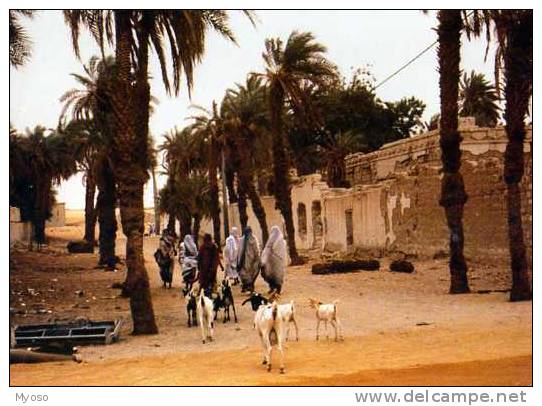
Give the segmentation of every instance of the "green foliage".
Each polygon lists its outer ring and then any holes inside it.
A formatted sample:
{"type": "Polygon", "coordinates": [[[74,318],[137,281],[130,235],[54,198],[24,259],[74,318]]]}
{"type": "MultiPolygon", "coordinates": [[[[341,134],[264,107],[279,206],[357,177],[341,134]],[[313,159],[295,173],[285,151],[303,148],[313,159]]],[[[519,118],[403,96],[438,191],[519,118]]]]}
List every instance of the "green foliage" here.
{"type": "Polygon", "coordinates": [[[472,71],[468,76],[465,72],[460,82],[459,102],[460,106],[459,116],[470,116],[475,117],[476,125],[484,127],[495,127],[500,116],[500,108],[498,104],[499,99],[495,87],[487,80],[483,74],[472,71]]]}
{"type": "Polygon", "coordinates": [[[53,187],[74,174],[77,170],[77,163],[81,149],[80,143],[60,132],[51,131],[47,134],[48,130],[44,127],[38,126],[33,130],[26,129],[25,134],[20,134],[14,129],[10,127],[10,205],[20,208],[22,221],[30,221],[34,224],[36,231],[36,241],[43,244],[45,236],[43,232],[45,220],[51,216],[51,209],[54,202],[54,194],[53,187]]]}
{"type": "Polygon", "coordinates": [[[164,135],[165,140],[158,149],[163,152],[163,160],[162,165],[168,178],[166,185],[159,191],[160,208],[162,212],[179,219],[197,216],[202,218],[210,216],[210,194],[209,181],[206,174],[205,157],[205,139],[199,136],[197,132],[198,127],[189,126],[179,130],[175,128],[164,135]]]}
{"type": "Polygon", "coordinates": [[[414,129],[424,127],[421,118],[426,106],[423,102],[413,97],[403,98],[397,102],[387,102],[386,105],[387,111],[389,118],[389,123],[391,126],[391,134],[392,140],[407,138],[413,133],[414,129]]]}
{"type": "Polygon", "coordinates": [[[337,179],[337,174],[343,171],[338,166],[333,170],[334,174],[327,173],[331,169],[329,163],[335,160],[342,160],[349,153],[361,151],[369,152],[380,148],[383,144],[410,136],[415,129],[423,126],[421,119],[425,106],[423,102],[413,97],[402,99],[396,102],[382,102],[376,95],[373,87],[374,81],[368,70],[357,69],[350,81],[337,77],[309,90],[312,120],[305,120],[294,114],[289,114],[287,119],[288,137],[294,163],[300,175],[311,173],[320,170],[328,174],[328,183],[335,185],[345,185],[344,180],[337,179]],[[330,145],[335,145],[335,140],[345,140],[349,139],[349,148],[330,148],[330,145]]]}

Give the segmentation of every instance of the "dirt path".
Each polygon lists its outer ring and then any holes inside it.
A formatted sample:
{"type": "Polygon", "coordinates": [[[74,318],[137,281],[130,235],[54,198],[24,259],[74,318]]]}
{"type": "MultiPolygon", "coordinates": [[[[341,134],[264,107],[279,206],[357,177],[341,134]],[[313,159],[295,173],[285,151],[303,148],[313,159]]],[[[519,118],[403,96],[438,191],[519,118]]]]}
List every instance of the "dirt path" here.
{"type": "MultiPolygon", "coordinates": [[[[199,329],[187,328],[185,304],[180,295],[179,269],[177,264],[173,290],[162,290],[156,265],[151,258],[158,242],[155,237],[145,239],[145,258],[151,281],[153,303],[160,335],[140,337],[131,336],[129,303],[110,287],[112,282],[125,280],[125,270],[111,274],[94,268],[98,256],[89,254],[69,255],[64,252],[66,239],[77,238],[82,231],[81,225],[49,230],[56,239],[44,254],[13,251],[10,258],[10,306],[20,312],[13,318],[16,325],[84,316],[97,320],[122,317],[126,320],[119,343],[109,346],[90,346],[81,348],[84,364],[13,365],[9,368],[12,385],[305,385],[309,384],[328,385],[381,385],[423,383],[449,385],[506,385],[531,383],[532,302],[509,303],[506,293],[447,295],[449,280],[446,260],[417,260],[415,274],[395,274],[387,271],[389,259],[383,257],[381,271],[336,275],[311,275],[309,266],[288,267],[282,301],[295,300],[301,342],[288,344],[286,355],[287,375],[267,374],[261,365],[260,342],[252,327],[253,311],[247,306],[239,306],[244,298],[236,287],[234,291],[239,323],[217,323],[215,343],[201,345],[199,329]],[[339,314],[344,327],[345,342],[314,342],[315,323],[313,310],[308,307],[309,296],[328,301],[339,298],[339,314]]],[[[472,289],[504,289],[510,282],[508,267],[492,267],[470,260],[469,274],[472,289]]],[[[120,238],[117,243],[119,255],[123,256],[125,239],[120,238]]],[[[263,293],[267,289],[259,278],[255,288],[263,293]]]]}
{"type": "Polygon", "coordinates": [[[432,328],[427,325],[424,329],[363,337],[348,337],[344,342],[324,341],[319,342],[307,341],[288,343],[286,353],[286,375],[280,375],[276,367],[268,374],[261,364],[261,351],[256,346],[241,350],[218,351],[209,346],[210,351],[190,353],[185,352],[164,356],[145,356],[76,364],[70,362],[28,365],[14,365],[10,367],[12,385],[172,385],[204,385],[372,385],[531,385],[531,339],[529,335],[515,329],[503,328],[493,331],[484,331],[463,326],[454,330],[432,328]]]}

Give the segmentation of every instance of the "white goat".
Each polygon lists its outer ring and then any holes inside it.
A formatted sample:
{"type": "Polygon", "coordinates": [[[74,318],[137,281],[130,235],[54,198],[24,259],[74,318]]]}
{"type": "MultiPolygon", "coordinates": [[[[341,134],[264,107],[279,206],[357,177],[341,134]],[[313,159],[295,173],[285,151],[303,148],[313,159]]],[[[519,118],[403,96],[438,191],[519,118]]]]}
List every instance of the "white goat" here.
{"type": "Polygon", "coordinates": [[[211,341],[213,341],[214,329],[214,325],[213,302],[211,299],[204,295],[204,290],[201,288],[199,296],[197,300],[197,311],[198,321],[201,329],[202,339],[203,344],[205,344],[207,337],[211,341]]]}
{"type": "Polygon", "coordinates": [[[257,330],[262,342],[263,350],[263,365],[267,364],[267,370],[271,372],[271,356],[272,346],[276,346],[280,353],[280,373],[285,373],[284,361],[284,357],[282,344],[284,339],[282,330],[283,326],[281,317],[278,314],[278,306],[275,301],[271,304],[260,305],[256,312],[254,320],[254,326],[257,330]]]}
{"type": "Polygon", "coordinates": [[[316,340],[319,340],[319,326],[321,321],[324,321],[325,325],[326,336],[329,340],[328,330],[327,328],[327,324],[329,321],[334,328],[335,332],[335,341],[338,341],[338,339],[344,340],[342,332],[342,326],[337,316],[337,306],[338,300],[333,301],[331,304],[324,304],[317,300],[313,299],[309,299],[310,303],[310,306],[316,310],[317,325],[316,328],[316,340]]]}
{"type": "Polygon", "coordinates": [[[298,327],[295,318],[295,311],[294,302],[293,299],[290,303],[280,304],[278,306],[278,314],[281,319],[283,323],[283,332],[285,329],[285,341],[289,340],[290,323],[294,324],[296,336],[296,341],[299,341],[298,331],[298,327]]]}

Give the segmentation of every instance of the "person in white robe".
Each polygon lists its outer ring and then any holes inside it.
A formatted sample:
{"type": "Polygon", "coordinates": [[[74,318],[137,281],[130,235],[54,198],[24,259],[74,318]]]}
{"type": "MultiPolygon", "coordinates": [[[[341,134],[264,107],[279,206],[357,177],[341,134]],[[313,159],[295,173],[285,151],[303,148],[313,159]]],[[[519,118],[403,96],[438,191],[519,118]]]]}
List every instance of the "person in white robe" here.
{"type": "Polygon", "coordinates": [[[258,242],[254,236],[250,227],[246,227],[243,237],[240,240],[237,263],[237,269],[242,285],[242,292],[248,291],[251,292],[254,290],[254,283],[260,270],[260,250],[258,242]]]}
{"type": "Polygon", "coordinates": [[[271,292],[275,292],[280,293],[284,282],[285,271],[287,258],[287,249],[286,242],[278,226],[272,226],[269,237],[262,252],[261,259],[262,271],[262,276],[269,286],[271,292]]]}
{"type": "Polygon", "coordinates": [[[226,239],[224,251],[224,256],[226,264],[225,271],[225,277],[228,278],[233,279],[235,284],[239,283],[239,276],[237,272],[237,263],[239,247],[238,244],[238,233],[236,227],[232,227],[230,234],[226,239]]]}

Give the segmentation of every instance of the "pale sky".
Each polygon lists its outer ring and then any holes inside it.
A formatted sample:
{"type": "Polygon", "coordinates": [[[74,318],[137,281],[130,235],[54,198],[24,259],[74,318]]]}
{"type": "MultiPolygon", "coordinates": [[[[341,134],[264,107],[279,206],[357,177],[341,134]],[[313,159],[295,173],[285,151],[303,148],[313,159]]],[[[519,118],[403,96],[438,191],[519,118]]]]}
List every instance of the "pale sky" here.
{"type": "MultiPolygon", "coordinates": [[[[327,55],[348,78],[353,68],[368,66],[378,82],[400,67],[436,39],[434,11],[427,15],[417,11],[332,11],[256,11],[259,21],[255,29],[241,12],[231,11],[231,26],[238,39],[238,47],[213,34],[208,35],[206,55],[196,70],[192,101],[188,99],[186,88],[182,88],[179,97],[166,96],[156,58],[151,61],[152,92],[160,101],[150,122],[151,132],[159,144],[163,133],[176,125],[180,127],[187,124],[186,117],[191,116],[190,103],[210,107],[212,100],[220,101],[226,89],[244,81],[248,73],[263,70],[262,54],[265,38],[278,36],[285,40],[292,30],[311,31],[328,49],[327,55]]],[[[81,64],[72,51],[70,36],[60,11],[42,11],[32,20],[22,21],[34,43],[32,57],[28,64],[19,70],[10,69],[10,121],[20,130],[40,124],[49,127],[56,127],[61,107],[58,99],[65,91],[77,86],[70,73],[83,73],[81,64]]],[[[376,91],[379,98],[386,101],[394,101],[406,96],[415,96],[427,104],[424,116],[426,120],[439,110],[439,95],[436,46],[376,91]]],[[[485,39],[469,42],[464,38],[462,50],[462,69],[468,72],[473,69],[493,79],[493,53],[484,61],[486,44],[485,39]]],[[[59,187],[57,199],[69,208],[84,208],[84,191],[80,176],[75,176],[59,187]]],[[[85,32],[80,41],[82,61],[86,63],[91,56],[99,54],[97,46],[85,32]]],[[[145,192],[145,206],[152,206],[152,189],[149,184],[145,192]]],[[[162,175],[158,183],[163,184],[166,180],[162,175]]]]}

